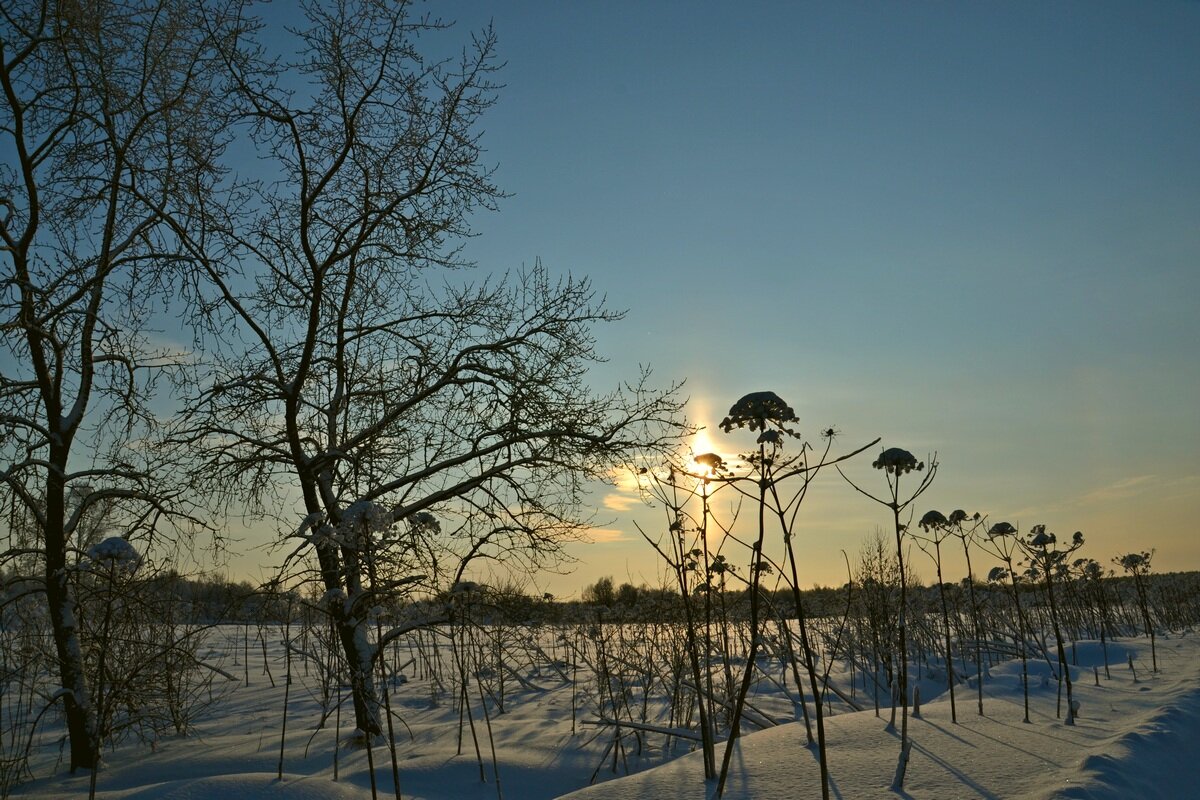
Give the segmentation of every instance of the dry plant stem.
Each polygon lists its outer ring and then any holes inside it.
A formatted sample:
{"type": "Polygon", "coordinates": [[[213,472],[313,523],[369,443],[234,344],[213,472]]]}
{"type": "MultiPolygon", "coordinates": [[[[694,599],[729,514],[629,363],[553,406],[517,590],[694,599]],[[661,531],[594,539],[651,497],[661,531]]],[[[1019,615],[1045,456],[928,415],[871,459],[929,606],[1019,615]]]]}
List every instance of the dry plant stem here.
{"type": "Polygon", "coordinates": [[[289,599],[287,622],[284,631],[285,657],[285,689],[283,702],[280,739],[280,750],[277,771],[277,779],[282,782],[286,739],[288,704],[292,682],[291,665],[291,648],[288,641],[290,630],[291,604],[289,599]]]}
{"type": "MultiPolygon", "coordinates": [[[[1062,680],[1066,684],[1068,707],[1066,725],[1075,725],[1073,690],[1069,665],[1067,661],[1059,619],[1059,609],[1054,589],[1054,574],[1060,561],[1065,558],[1082,544],[1082,537],[1077,532],[1074,547],[1064,551],[1052,550],[1049,543],[1021,543],[1030,556],[1033,563],[1042,574],[1049,602],[1051,624],[1055,639],[1059,667],[1060,691],[1062,680]]],[[[1044,530],[1044,526],[1035,526],[1034,531],[1044,530]]]]}
{"type": "Polygon", "coordinates": [[[272,688],[275,688],[275,683],[269,666],[269,662],[264,624],[260,623],[258,627],[258,632],[262,653],[263,673],[267,675],[270,681],[272,688]]]}
{"type": "MultiPolygon", "coordinates": [[[[335,722],[334,737],[333,770],[333,780],[338,782],[339,774],[340,740],[340,721],[342,701],[341,684],[340,654],[335,647],[330,647],[330,652],[335,665],[333,670],[334,682],[336,689],[335,722]]],[[[335,642],[337,634],[336,627],[330,620],[331,642],[335,642]]]]}
{"type": "Polygon", "coordinates": [[[1028,724],[1031,722],[1029,715],[1029,692],[1027,638],[1027,625],[1022,607],[1020,602],[1019,589],[1016,576],[1010,565],[1009,574],[1011,591],[1018,620],[1018,644],[1022,665],[1022,676],[1024,711],[1024,722],[1028,724]]]}
{"type": "MultiPolygon", "coordinates": [[[[393,721],[387,677],[386,659],[382,644],[383,640],[382,622],[376,614],[376,643],[374,655],[379,665],[380,681],[380,688],[387,725],[388,743],[395,799],[402,800],[393,721]]],[[[375,551],[373,546],[367,545],[367,562],[369,576],[373,591],[379,585],[375,562],[375,551]]]]}
{"type": "MultiPolygon", "coordinates": [[[[712,671],[707,666],[707,655],[711,650],[711,578],[709,590],[705,592],[704,625],[704,651],[697,640],[692,588],[688,580],[687,549],[682,528],[683,505],[678,496],[678,486],[672,482],[670,494],[664,489],[659,496],[667,510],[671,526],[680,528],[670,536],[674,552],[669,554],[635,522],[636,529],[670,566],[675,576],[684,610],[686,627],[685,634],[687,658],[695,687],[705,775],[706,780],[716,779],[715,750],[714,707],[712,703],[712,671]],[[705,654],[706,668],[701,670],[701,651],[705,654]]],[[[708,479],[704,478],[702,486],[701,546],[705,577],[710,576],[707,542],[708,502],[708,479]]]]}
{"type": "Polygon", "coordinates": [[[1109,614],[1107,606],[1107,601],[1102,581],[1102,576],[1093,581],[1088,582],[1094,583],[1095,591],[1099,606],[1099,628],[1106,675],[1106,679],[1111,680],[1108,647],[1108,639],[1106,633],[1109,623],[1109,614]]]}
{"type": "MultiPolygon", "coordinates": [[[[791,575],[790,583],[797,617],[805,668],[808,674],[814,703],[822,796],[825,800],[829,799],[829,780],[826,737],[824,723],[824,714],[821,701],[823,694],[821,682],[818,678],[814,653],[808,633],[807,619],[799,586],[798,569],[794,544],[795,519],[809,486],[822,467],[853,456],[874,445],[875,441],[833,462],[827,461],[833,439],[830,435],[818,464],[810,470],[805,450],[801,452],[800,471],[803,483],[787,508],[782,504],[778,492],[778,481],[772,481],[770,487],[775,510],[781,526],[791,575]],[[791,519],[786,518],[790,507],[791,519]]],[[[808,726],[808,707],[804,706],[806,729],[810,745],[812,741],[812,733],[808,726]]],[[[798,677],[796,687],[800,690],[798,677]]]]}
{"type": "Polygon", "coordinates": [[[1008,567],[1009,585],[1018,621],[1018,647],[1022,665],[1022,677],[1024,712],[1024,721],[1027,725],[1031,722],[1029,714],[1028,645],[1028,626],[1020,599],[1020,594],[1016,574],[1013,569],[1011,552],[1006,552],[1004,559],[1008,567]]]}
{"type": "MultiPolygon", "coordinates": [[[[900,496],[901,475],[910,470],[923,468],[909,452],[893,449],[882,454],[875,467],[883,469],[891,496],[886,499],[878,498],[856,485],[838,468],[839,472],[856,491],[891,510],[894,526],[900,589],[900,605],[897,616],[898,652],[896,656],[898,663],[898,698],[901,708],[901,749],[892,786],[894,791],[902,791],[911,747],[908,735],[908,669],[907,638],[907,574],[904,561],[903,538],[907,526],[901,522],[901,515],[930,486],[937,471],[936,455],[931,459],[927,470],[915,490],[901,503],[900,496]],[[898,452],[904,456],[908,463],[886,462],[883,457],[898,452]]],[[[895,699],[893,705],[893,720],[895,709],[895,699]]]]}
{"type": "MultiPolygon", "coordinates": [[[[797,616],[804,665],[809,678],[810,688],[814,701],[814,712],[816,719],[818,753],[822,796],[824,800],[829,799],[829,779],[827,757],[827,748],[821,699],[822,693],[818,678],[813,650],[808,634],[806,616],[799,586],[798,571],[791,528],[787,525],[783,510],[776,495],[776,506],[783,529],[788,563],[791,574],[790,584],[797,616]]],[[[812,733],[808,726],[808,708],[804,705],[806,729],[810,745],[812,741],[812,733]]],[[[803,693],[797,675],[797,688],[801,695],[801,703],[804,704],[803,693]]],[[[806,475],[803,493],[806,489],[811,476],[806,475]]],[[[771,488],[775,493],[775,484],[771,488]]]]}
{"type": "Polygon", "coordinates": [[[984,716],[983,697],[983,669],[981,649],[982,632],[979,606],[976,593],[975,580],[970,559],[969,532],[962,532],[961,525],[956,531],[963,545],[967,569],[967,576],[972,615],[973,631],[975,642],[975,657],[977,669],[977,711],[980,716],[984,716]]]}
{"type": "Polygon", "coordinates": [[[901,750],[892,786],[893,790],[902,790],[909,757],[910,743],[908,737],[908,667],[906,629],[907,607],[907,579],[903,555],[903,528],[900,518],[900,506],[898,499],[900,477],[898,474],[892,486],[893,501],[891,507],[893,511],[900,583],[900,601],[898,613],[898,646],[899,696],[901,707],[901,750]]]}
{"type": "MultiPolygon", "coordinates": [[[[717,777],[715,750],[715,710],[713,703],[712,671],[707,661],[712,645],[712,600],[708,527],[710,518],[709,493],[709,481],[705,479],[702,488],[701,546],[705,580],[708,588],[704,593],[704,645],[705,663],[704,676],[707,699],[697,696],[697,703],[702,731],[702,747],[704,751],[705,777],[707,781],[717,777]]],[[[694,677],[697,687],[700,687],[699,654],[696,650],[695,639],[689,619],[689,631],[694,677]]],[[[690,602],[686,602],[685,606],[690,606],[690,602]]]]}
{"type": "Polygon", "coordinates": [[[947,675],[947,686],[950,697],[952,716],[952,723],[957,724],[956,702],[954,690],[954,670],[952,650],[952,634],[948,606],[942,572],[940,553],[940,539],[935,542],[938,581],[945,632],[945,667],[947,675]]]}
{"type": "Polygon", "coordinates": [[[469,656],[468,647],[466,639],[469,622],[469,596],[464,600],[462,612],[457,629],[457,637],[452,626],[450,640],[453,661],[458,672],[458,700],[459,704],[458,755],[462,755],[463,721],[465,716],[471,734],[479,768],[480,782],[486,782],[486,776],[472,711],[470,709],[468,668],[467,660],[469,656]]]}
{"type": "MultiPolygon", "coordinates": [[[[372,800],[378,800],[378,791],[373,748],[375,735],[372,731],[359,728],[359,732],[363,735],[367,755],[369,779],[371,790],[372,800]]],[[[351,676],[352,697],[354,693],[355,682],[363,680],[361,671],[348,668],[351,676]]],[[[363,692],[360,686],[359,692],[363,692]]]]}
{"type": "Polygon", "coordinates": [[[754,677],[755,663],[759,642],[760,585],[763,560],[763,547],[765,536],[765,522],[766,500],[769,481],[764,445],[760,442],[759,449],[760,467],[758,519],[758,535],[751,554],[749,590],[750,594],[750,637],[745,666],[734,709],[730,732],[723,756],[716,794],[721,798],[726,784],[732,752],[740,733],[741,718],[747,696],[754,677]]]}
{"type": "MultiPolygon", "coordinates": [[[[943,577],[940,547],[946,532],[944,525],[933,525],[930,540],[934,546],[934,554],[929,554],[919,536],[917,540],[918,546],[930,556],[935,564],[939,597],[942,612],[943,630],[943,655],[946,672],[947,687],[950,700],[952,724],[957,724],[956,701],[954,689],[954,672],[952,650],[952,632],[948,605],[943,577]]],[[[921,524],[924,528],[924,519],[921,524]]]]}
{"type": "Polygon", "coordinates": [[[250,624],[248,621],[243,627],[243,651],[244,673],[244,682],[247,687],[251,685],[249,666],[249,644],[248,633],[250,624]]]}
{"type": "MultiPolygon", "coordinates": [[[[822,796],[827,800],[829,793],[829,782],[821,681],[818,677],[814,653],[808,634],[806,618],[800,593],[793,538],[796,517],[812,481],[823,467],[837,464],[859,454],[879,441],[875,440],[854,451],[831,461],[827,459],[833,441],[830,435],[819,463],[811,466],[807,459],[807,446],[803,445],[799,456],[785,467],[782,476],[774,471],[778,445],[774,444],[771,461],[767,461],[765,444],[760,439],[759,450],[759,538],[753,550],[756,559],[753,564],[751,607],[752,661],[754,644],[757,640],[755,607],[763,562],[766,558],[762,552],[764,537],[764,516],[768,493],[772,501],[772,511],[778,518],[785,543],[791,574],[791,586],[797,614],[803,654],[813,696],[817,730],[818,757],[820,765],[822,796]],[[802,485],[788,504],[782,502],[778,488],[781,481],[794,476],[802,477],[802,485]]],[[[718,792],[723,790],[730,749],[727,745],[718,792]]],[[[808,740],[813,741],[806,706],[803,706],[808,740]]],[[[749,686],[744,675],[740,696],[743,700],[749,686]]],[[[797,685],[803,705],[803,690],[797,675],[797,685]]],[[[740,721],[740,707],[735,712],[735,720],[740,721]]],[[[759,422],[766,431],[765,419],[759,422]]],[[[788,647],[790,653],[791,647],[789,631],[788,647]]]]}
{"type": "Polygon", "coordinates": [[[803,656],[810,683],[810,690],[813,694],[817,732],[817,739],[822,795],[825,800],[829,799],[829,780],[826,738],[821,700],[823,693],[820,686],[812,647],[808,636],[804,610],[797,582],[794,555],[791,551],[791,544],[789,539],[789,559],[793,573],[793,599],[796,606],[803,656]]]}
{"type": "Polygon", "coordinates": [[[1157,673],[1157,662],[1155,632],[1150,613],[1150,605],[1147,591],[1144,581],[1144,575],[1149,569],[1150,554],[1143,553],[1140,560],[1126,556],[1117,561],[1133,576],[1136,594],[1146,633],[1150,640],[1152,659],[1152,672],[1157,673]]]}
{"type": "MultiPolygon", "coordinates": [[[[797,691],[796,704],[800,706],[801,715],[805,724],[806,740],[809,747],[818,743],[813,734],[810,717],[804,695],[803,680],[800,673],[800,667],[801,659],[797,657],[793,640],[794,635],[789,628],[788,620],[781,614],[778,621],[779,633],[785,645],[783,656],[792,672],[797,691]]],[[[798,615],[804,613],[798,610],[798,615]]]]}
{"type": "Polygon", "coordinates": [[[490,718],[490,714],[487,708],[486,700],[483,693],[482,684],[477,677],[476,684],[479,697],[484,716],[490,749],[492,769],[496,788],[497,800],[503,800],[501,781],[500,774],[498,768],[498,762],[490,718]]]}
{"type": "Polygon", "coordinates": [[[1065,681],[1068,705],[1066,724],[1074,726],[1075,722],[1075,703],[1073,697],[1073,688],[1069,665],[1066,656],[1064,644],[1056,609],[1053,585],[1053,579],[1047,574],[1047,590],[1050,598],[1052,626],[1055,634],[1060,676],[1061,680],[1065,681]]]}
{"type": "MultiPolygon", "coordinates": [[[[705,779],[710,780],[717,776],[715,764],[715,745],[712,721],[712,702],[698,693],[696,698],[704,763],[705,779]]],[[[687,630],[686,635],[690,666],[694,683],[698,688],[706,685],[701,681],[707,681],[708,690],[707,695],[711,699],[711,670],[705,669],[702,677],[700,665],[700,656],[695,634],[694,613],[690,602],[684,602],[687,630]]]]}
{"type": "MultiPolygon", "coordinates": [[[[96,714],[97,718],[95,750],[98,754],[101,748],[105,715],[105,681],[106,659],[109,648],[109,638],[116,567],[111,564],[106,571],[108,591],[106,595],[101,637],[96,681],[96,714]]],[[[94,800],[99,766],[99,757],[90,769],[89,792],[89,800],[94,800]]]]}

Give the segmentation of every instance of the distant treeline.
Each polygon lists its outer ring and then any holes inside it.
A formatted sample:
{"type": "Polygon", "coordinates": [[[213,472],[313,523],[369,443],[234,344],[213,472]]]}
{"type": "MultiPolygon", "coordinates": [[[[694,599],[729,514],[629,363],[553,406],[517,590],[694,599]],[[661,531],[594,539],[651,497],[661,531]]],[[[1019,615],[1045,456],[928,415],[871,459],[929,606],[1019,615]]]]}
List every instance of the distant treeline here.
{"type": "MultiPolygon", "coordinates": [[[[533,595],[516,586],[480,586],[472,595],[472,619],[481,623],[495,622],[540,624],[563,622],[669,622],[683,619],[683,605],[677,590],[615,582],[609,577],[584,587],[580,599],[560,600],[549,594],[533,595]]],[[[231,580],[212,575],[187,576],[171,570],[138,579],[139,591],[172,604],[176,619],[188,624],[281,624],[309,613],[321,600],[310,590],[231,580]]],[[[1155,612],[1164,621],[1181,614],[1193,619],[1200,618],[1200,571],[1147,575],[1155,612]]],[[[839,617],[855,613],[859,593],[897,587],[863,586],[857,583],[833,587],[817,587],[800,592],[804,613],[809,618],[839,617]]],[[[436,611],[452,605],[446,595],[387,602],[383,610],[392,615],[421,608],[432,619],[445,617],[436,611]]],[[[727,620],[743,620],[748,612],[748,594],[744,587],[729,587],[720,593],[727,620]]],[[[775,618],[795,618],[797,614],[791,590],[763,590],[775,618]]],[[[1111,576],[1103,579],[1117,602],[1134,603],[1134,584],[1128,576],[1111,576]]],[[[937,586],[909,586],[910,602],[915,609],[932,608],[938,601],[937,586]]],[[[11,573],[3,577],[9,597],[25,582],[11,573]]],[[[976,592],[1001,594],[1004,587],[977,580],[976,592]]],[[[967,593],[966,582],[944,584],[952,597],[967,593]]],[[[1036,583],[1020,587],[1031,596],[1032,606],[1038,604],[1036,583]]]]}
{"type": "MultiPolygon", "coordinates": [[[[678,593],[672,589],[637,586],[630,583],[615,585],[611,578],[604,578],[584,588],[581,600],[551,604],[557,611],[575,614],[590,612],[611,620],[660,621],[681,612],[682,604],[678,593]]],[[[1200,571],[1147,575],[1151,598],[1157,618],[1167,623],[1173,616],[1200,620],[1200,571]]],[[[840,617],[848,612],[853,615],[865,591],[898,590],[896,586],[879,586],[869,579],[866,586],[856,582],[838,587],[816,587],[800,592],[804,614],[809,618],[840,617]]],[[[775,590],[763,589],[768,605],[776,618],[795,618],[797,614],[791,589],[781,588],[775,590]]],[[[1111,575],[1103,579],[1104,585],[1118,603],[1130,605],[1135,601],[1134,579],[1125,575],[1111,575]]],[[[723,591],[723,601],[729,619],[744,619],[748,611],[748,591],[731,587],[723,591]]],[[[909,586],[909,602],[917,610],[932,610],[939,601],[937,584],[926,586],[909,586]]],[[[964,600],[969,585],[964,581],[944,584],[953,606],[964,600]]],[[[1002,585],[975,580],[975,591],[982,596],[1001,595],[1007,590],[1002,585]]],[[[1041,601],[1039,584],[1026,583],[1018,586],[1023,595],[1029,595],[1031,607],[1037,607],[1041,601]]]]}

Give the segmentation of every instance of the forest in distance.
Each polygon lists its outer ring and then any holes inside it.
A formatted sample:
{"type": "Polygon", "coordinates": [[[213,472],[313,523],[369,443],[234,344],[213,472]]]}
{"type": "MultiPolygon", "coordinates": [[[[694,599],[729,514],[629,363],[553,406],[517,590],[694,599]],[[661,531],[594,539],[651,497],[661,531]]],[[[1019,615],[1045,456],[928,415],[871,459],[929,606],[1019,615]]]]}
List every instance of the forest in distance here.
{"type": "MultiPolygon", "coordinates": [[[[562,599],[546,593],[530,593],[517,583],[497,586],[480,585],[479,591],[498,618],[512,624],[594,620],[630,623],[673,620],[679,618],[681,601],[677,588],[619,582],[609,577],[584,586],[578,599],[562,599]]],[[[300,609],[306,601],[304,590],[229,580],[220,575],[188,575],[169,570],[146,579],[144,591],[155,605],[174,608],[173,617],[188,625],[253,624],[285,624],[289,608],[300,609]]],[[[1164,619],[1170,607],[1193,610],[1178,613],[1200,617],[1200,572],[1167,572],[1148,575],[1156,615],[1164,619]]],[[[836,618],[857,602],[853,593],[864,591],[848,583],[838,587],[815,587],[801,590],[803,606],[811,616],[836,618]]],[[[1132,577],[1114,574],[1104,578],[1126,620],[1135,607],[1136,593],[1132,577]]],[[[784,618],[795,618],[796,614],[790,592],[774,589],[772,604],[784,618]]],[[[914,600],[923,607],[934,607],[936,586],[914,586],[914,600]]],[[[727,605],[730,619],[745,619],[746,607],[744,594],[727,605]]],[[[966,582],[946,585],[957,596],[952,607],[959,611],[966,582]]],[[[976,580],[978,591],[1001,591],[985,582],[976,580]]],[[[396,610],[386,599],[381,606],[383,613],[396,614],[396,610]]],[[[17,575],[10,574],[0,580],[12,586],[17,575]]],[[[1030,586],[1021,589],[1034,596],[1037,588],[1030,586]]]]}

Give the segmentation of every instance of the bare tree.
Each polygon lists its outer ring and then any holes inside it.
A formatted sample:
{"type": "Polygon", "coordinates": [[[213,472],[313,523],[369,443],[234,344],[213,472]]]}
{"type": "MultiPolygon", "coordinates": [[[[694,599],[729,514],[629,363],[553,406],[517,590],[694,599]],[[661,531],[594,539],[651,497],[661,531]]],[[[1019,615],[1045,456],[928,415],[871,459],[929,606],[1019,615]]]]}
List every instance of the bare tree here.
{"type": "Polygon", "coordinates": [[[447,24],[411,14],[410,4],[349,0],[334,4],[308,4],[294,62],[270,59],[251,37],[231,44],[225,56],[241,115],[231,129],[246,134],[265,178],[234,176],[196,212],[206,226],[188,240],[205,265],[192,288],[202,310],[208,374],[203,390],[191,398],[177,438],[203,451],[212,488],[280,521],[284,534],[303,516],[295,551],[314,553],[331,616],[352,671],[357,726],[369,736],[381,731],[371,665],[380,643],[368,641],[367,614],[382,594],[404,587],[444,588],[482,557],[534,565],[558,558],[562,542],[586,526],[577,509],[588,482],[627,467],[638,449],[662,450],[678,432],[674,389],[651,391],[642,380],[601,395],[586,385],[585,370],[597,359],[591,328],[622,316],[606,309],[585,279],[554,279],[540,263],[519,273],[470,279],[458,249],[472,210],[492,208],[500,197],[479,143],[479,118],[495,102],[495,37],[486,29],[454,60],[430,60],[421,51],[447,24]]]}
{"type": "Polygon", "coordinates": [[[216,10],[204,11],[188,0],[138,0],[92,3],[44,1],[4,4],[0,25],[0,239],[4,248],[0,279],[0,429],[0,486],[8,518],[8,557],[26,549],[40,563],[70,741],[70,768],[95,767],[99,745],[97,722],[85,675],[77,613],[69,574],[79,555],[75,545],[98,510],[128,538],[152,533],[172,507],[172,498],[155,488],[165,462],[152,443],[155,418],[149,407],[160,372],[176,363],[167,348],[155,346],[146,333],[158,299],[170,290],[181,252],[160,210],[210,180],[212,155],[221,148],[207,107],[216,96],[206,26],[215,32],[227,24],[216,10]]]}

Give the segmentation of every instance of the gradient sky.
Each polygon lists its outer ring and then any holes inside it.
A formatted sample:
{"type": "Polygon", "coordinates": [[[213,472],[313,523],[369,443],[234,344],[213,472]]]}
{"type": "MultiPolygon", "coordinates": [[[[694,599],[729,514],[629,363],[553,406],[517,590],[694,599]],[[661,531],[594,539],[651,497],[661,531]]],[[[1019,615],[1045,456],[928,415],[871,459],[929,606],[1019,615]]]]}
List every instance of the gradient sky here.
{"type": "MultiPolygon", "coordinates": [[[[1085,532],[1084,554],[1107,564],[1120,551],[1157,547],[1156,570],[1200,569],[1200,321],[1200,4],[1128,2],[980,3],[589,2],[456,0],[428,6],[459,25],[439,42],[457,42],[492,19],[497,31],[506,87],[485,121],[485,140],[500,186],[513,194],[496,213],[476,217],[468,253],[486,270],[503,270],[540,259],[553,270],[588,275],[627,320],[599,331],[600,349],[612,358],[594,377],[604,389],[649,363],[662,381],[686,377],[691,415],[722,453],[749,447],[752,438],[722,435],[714,426],[739,395],[769,388],[794,406],[806,434],[835,424],[847,450],[876,438],[923,456],[936,450],[942,471],[917,510],[964,508],[1027,527],[1042,522],[1058,533],[1085,532]]],[[[644,508],[626,491],[599,493],[596,543],[571,549],[580,562],[570,577],[539,576],[535,587],[566,596],[601,576],[657,585],[662,569],[631,523],[663,528],[662,510],[644,508]]],[[[865,536],[890,518],[831,474],[801,514],[802,581],[842,584],[842,548],[854,558],[865,536]]],[[[883,488],[866,455],[854,470],[867,486],[883,488]]],[[[917,571],[928,580],[934,571],[918,554],[917,571]]]]}
{"type": "MultiPolygon", "coordinates": [[[[476,219],[470,254],[488,269],[542,260],[553,269],[588,275],[628,319],[600,332],[600,346],[613,360],[595,378],[603,387],[648,362],[662,379],[687,378],[692,414],[722,452],[745,448],[751,440],[714,429],[730,404],[745,392],[770,388],[795,407],[805,433],[836,424],[848,449],[877,437],[922,455],[937,450],[942,470],[918,511],[961,507],[1027,526],[1041,521],[1063,534],[1084,530],[1087,554],[1105,563],[1120,550],[1155,547],[1157,569],[1200,569],[1200,321],[1200,5],[1161,3],[688,3],[541,2],[457,2],[433,6],[467,30],[494,21],[506,66],[501,100],[486,119],[486,142],[509,198],[497,213],[476,219]]],[[[808,580],[842,582],[841,548],[852,554],[885,515],[832,475],[802,516],[808,580]]],[[[600,542],[574,552],[582,560],[572,579],[549,579],[548,588],[566,593],[600,575],[656,584],[659,569],[630,521],[661,525],[661,514],[602,496],[600,542]]]]}

